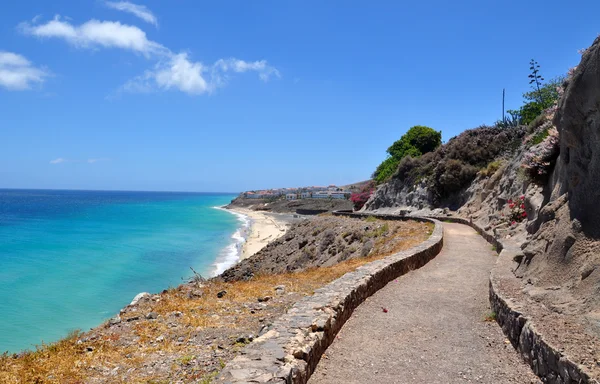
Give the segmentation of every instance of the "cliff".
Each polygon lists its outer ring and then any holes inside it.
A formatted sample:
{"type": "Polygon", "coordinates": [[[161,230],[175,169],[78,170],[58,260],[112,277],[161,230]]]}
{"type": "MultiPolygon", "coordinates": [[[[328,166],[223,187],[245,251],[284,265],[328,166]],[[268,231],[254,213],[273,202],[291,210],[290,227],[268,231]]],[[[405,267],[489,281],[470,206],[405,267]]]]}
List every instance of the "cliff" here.
{"type": "Polygon", "coordinates": [[[418,159],[404,159],[393,178],[379,188],[366,205],[366,211],[391,212],[403,211],[412,214],[439,214],[443,212],[469,218],[501,239],[510,239],[522,244],[524,257],[517,259],[513,273],[522,280],[523,290],[533,299],[557,313],[576,316],[595,334],[600,336],[600,270],[600,207],[597,203],[600,191],[600,38],[583,54],[581,62],[564,83],[559,105],[547,111],[528,127],[502,129],[485,127],[465,132],[433,152],[418,159]]]}

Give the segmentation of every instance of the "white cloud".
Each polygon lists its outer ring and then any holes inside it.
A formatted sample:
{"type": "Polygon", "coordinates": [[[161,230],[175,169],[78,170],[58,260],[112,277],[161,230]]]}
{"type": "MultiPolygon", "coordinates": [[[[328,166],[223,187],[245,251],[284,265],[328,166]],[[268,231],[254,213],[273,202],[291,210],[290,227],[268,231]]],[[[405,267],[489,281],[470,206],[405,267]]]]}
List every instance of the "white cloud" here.
{"type": "Polygon", "coordinates": [[[69,159],[63,158],[57,158],[55,159],[50,161],[50,164],[56,165],[54,164],[71,163],[86,163],[93,164],[99,162],[109,161],[112,159],[108,158],[90,158],[86,160],[69,159]]]}
{"type": "Polygon", "coordinates": [[[60,38],[77,47],[86,48],[95,48],[99,46],[107,48],[114,47],[141,53],[145,55],[158,54],[168,52],[166,48],[159,44],[148,39],[145,32],[137,27],[119,23],[121,22],[90,20],[83,24],[76,26],[67,21],[63,21],[60,16],[56,16],[54,19],[44,24],[31,24],[26,22],[19,24],[19,29],[26,34],[42,38],[60,38]]]}
{"type": "Polygon", "coordinates": [[[125,1],[121,1],[119,2],[106,2],[105,5],[111,8],[121,11],[130,13],[143,20],[158,27],[158,22],[156,17],[146,6],[140,5],[125,1]]]}
{"type": "Polygon", "coordinates": [[[238,73],[242,73],[250,71],[258,72],[260,79],[267,82],[271,76],[281,77],[279,71],[275,68],[268,65],[266,60],[255,61],[253,62],[248,62],[233,58],[228,59],[220,59],[215,63],[214,68],[221,71],[226,72],[231,70],[238,73]]]}
{"type": "MultiPolygon", "coordinates": [[[[266,82],[272,77],[281,77],[280,72],[263,60],[250,62],[234,58],[220,59],[210,66],[198,61],[191,61],[187,53],[175,54],[166,47],[147,38],[145,32],[137,27],[118,22],[91,20],[77,26],[57,15],[54,19],[44,24],[24,22],[19,25],[20,30],[26,34],[42,38],[60,38],[77,47],[84,48],[111,47],[124,49],[144,54],[148,58],[159,60],[154,68],[131,80],[121,87],[121,90],[132,92],[151,92],[161,90],[178,90],[193,95],[208,93],[228,83],[230,73],[237,73],[256,72],[261,80],[266,82]]],[[[136,5],[127,2],[112,2],[106,4],[125,4],[136,5]]]]}
{"type": "Polygon", "coordinates": [[[145,72],[142,76],[135,78],[124,85],[123,90],[131,92],[149,92],[157,90],[177,90],[194,95],[209,93],[226,84],[229,72],[240,73],[251,71],[258,72],[260,80],[267,81],[272,76],[280,77],[279,71],[273,67],[269,66],[265,60],[252,62],[248,62],[233,58],[225,60],[221,59],[208,67],[200,62],[191,61],[187,53],[172,54],[169,59],[156,65],[154,70],[145,72]]]}
{"type": "Polygon", "coordinates": [[[99,162],[110,161],[110,159],[108,158],[91,158],[86,161],[91,164],[99,162]]]}
{"type": "Polygon", "coordinates": [[[10,90],[25,90],[29,89],[36,83],[43,83],[49,74],[46,70],[33,66],[31,62],[21,55],[10,52],[0,51],[0,86],[10,90]]]}

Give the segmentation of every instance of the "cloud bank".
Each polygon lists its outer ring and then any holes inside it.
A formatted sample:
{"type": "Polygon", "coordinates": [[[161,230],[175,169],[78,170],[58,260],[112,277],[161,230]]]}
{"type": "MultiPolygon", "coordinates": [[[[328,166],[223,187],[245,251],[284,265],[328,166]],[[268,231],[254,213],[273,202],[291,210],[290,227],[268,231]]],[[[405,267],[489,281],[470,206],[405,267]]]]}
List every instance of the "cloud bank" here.
{"type": "Polygon", "coordinates": [[[43,83],[49,74],[46,70],[33,66],[32,63],[23,56],[15,53],[4,51],[0,51],[0,87],[10,90],[24,90],[31,89],[34,85],[43,83]]]}

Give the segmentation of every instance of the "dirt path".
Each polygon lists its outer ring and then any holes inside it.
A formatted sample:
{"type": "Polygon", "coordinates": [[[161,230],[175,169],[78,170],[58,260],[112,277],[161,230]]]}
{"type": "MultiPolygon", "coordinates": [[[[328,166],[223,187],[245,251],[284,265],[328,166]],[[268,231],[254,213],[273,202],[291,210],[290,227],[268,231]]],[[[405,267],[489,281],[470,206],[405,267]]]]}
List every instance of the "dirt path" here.
{"type": "Polygon", "coordinates": [[[425,266],[393,281],[362,304],[343,327],[337,338],[321,360],[309,384],[387,383],[539,383],[539,380],[521,360],[518,354],[509,343],[496,323],[483,320],[490,314],[488,295],[488,277],[497,257],[489,244],[468,226],[444,223],[444,248],[438,256],[425,266]]]}

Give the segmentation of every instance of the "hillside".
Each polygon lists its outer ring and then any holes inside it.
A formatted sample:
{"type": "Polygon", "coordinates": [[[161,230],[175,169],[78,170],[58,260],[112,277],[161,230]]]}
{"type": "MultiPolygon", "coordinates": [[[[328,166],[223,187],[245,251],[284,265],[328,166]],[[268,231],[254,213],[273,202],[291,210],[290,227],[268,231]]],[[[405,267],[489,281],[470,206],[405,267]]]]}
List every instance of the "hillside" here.
{"type": "Polygon", "coordinates": [[[471,219],[500,239],[509,239],[521,244],[524,257],[515,260],[514,275],[521,279],[523,290],[533,302],[540,303],[554,313],[574,317],[595,337],[600,336],[600,269],[600,207],[597,203],[600,192],[600,111],[600,37],[584,53],[580,64],[571,72],[559,91],[562,95],[557,105],[546,110],[527,126],[511,127],[482,127],[467,131],[432,152],[415,159],[409,157],[402,160],[394,176],[386,183],[381,185],[366,204],[366,211],[394,212],[403,211],[412,214],[439,214],[443,212],[471,219]]]}

